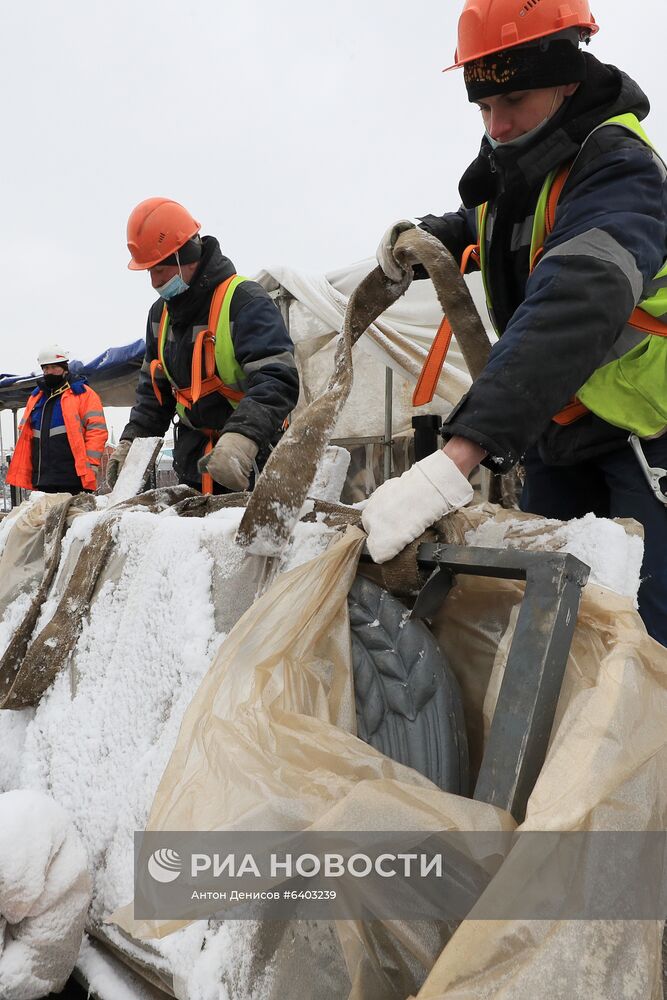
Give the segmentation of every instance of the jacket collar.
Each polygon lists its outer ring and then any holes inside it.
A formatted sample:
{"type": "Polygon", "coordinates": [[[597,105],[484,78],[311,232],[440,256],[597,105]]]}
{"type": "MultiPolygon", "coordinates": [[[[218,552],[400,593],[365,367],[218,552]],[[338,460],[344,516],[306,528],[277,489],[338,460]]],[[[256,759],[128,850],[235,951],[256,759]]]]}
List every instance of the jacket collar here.
{"type": "Polygon", "coordinates": [[[47,399],[52,395],[58,395],[64,393],[68,388],[76,395],[82,394],[87,384],[87,380],[84,376],[79,376],[75,378],[71,377],[71,372],[70,377],[63,385],[53,392],[46,387],[43,378],[39,378],[36,383],[36,387],[30,395],[36,395],[42,392],[47,399]]]}
{"type": "Polygon", "coordinates": [[[550,124],[528,148],[518,150],[511,148],[504,150],[500,147],[493,151],[487,140],[483,139],[479,155],[462,176],[459,188],[463,204],[470,209],[503,193],[510,193],[533,188],[553,169],[576,156],[586,138],[596,127],[609,118],[623,113],[634,112],[640,120],[646,117],[650,109],[648,98],[634,81],[616,67],[603,64],[587,53],[587,79],[554,117],[550,124]]]}

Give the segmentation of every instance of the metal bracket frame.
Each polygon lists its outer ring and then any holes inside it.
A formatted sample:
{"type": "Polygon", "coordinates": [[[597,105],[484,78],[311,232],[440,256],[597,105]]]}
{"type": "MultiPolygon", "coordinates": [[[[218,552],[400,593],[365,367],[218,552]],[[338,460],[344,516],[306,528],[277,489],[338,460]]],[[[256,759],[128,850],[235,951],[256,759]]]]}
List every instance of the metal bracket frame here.
{"type": "Polygon", "coordinates": [[[582,589],[588,580],[590,568],[570,554],[534,552],[439,544],[421,544],[416,557],[421,568],[432,573],[416,599],[411,615],[429,622],[442,605],[458,574],[483,576],[525,581],[526,586],[509,651],[504,675],[473,797],[509,811],[518,823],[524,819],[528,799],[543,765],[575,627],[582,589]]]}

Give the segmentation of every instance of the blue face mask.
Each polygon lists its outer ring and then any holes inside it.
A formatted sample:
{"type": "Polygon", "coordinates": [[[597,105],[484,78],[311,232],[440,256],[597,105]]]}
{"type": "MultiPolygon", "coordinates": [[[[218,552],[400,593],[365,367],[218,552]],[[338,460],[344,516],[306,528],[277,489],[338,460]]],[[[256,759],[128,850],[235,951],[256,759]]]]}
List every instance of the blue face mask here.
{"type": "Polygon", "coordinates": [[[156,287],[155,291],[166,301],[186,291],[190,286],[185,282],[180,274],[176,274],[161,286],[156,287]]]}

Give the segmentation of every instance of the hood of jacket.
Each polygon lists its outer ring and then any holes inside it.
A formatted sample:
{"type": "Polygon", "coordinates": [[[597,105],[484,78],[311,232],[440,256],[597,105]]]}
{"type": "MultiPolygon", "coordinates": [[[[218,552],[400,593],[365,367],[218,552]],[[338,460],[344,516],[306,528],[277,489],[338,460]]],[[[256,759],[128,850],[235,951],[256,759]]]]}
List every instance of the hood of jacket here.
{"type": "Polygon", "coordinates": [[[184,292],[172,298],[166,303],[170,319],[174,324],[189,325],[209,309],[212,291],[223,281],[237,272],[231,260],[222,254],[218,240],[210,235],[202,238],[203,245],[202,256],[188,289],[184,292]]]}
{"type": "Polygon", "coordinates": [[[650,111],[649,100],[637,83],[616,67],[599,62],[594,56],[586,52],[587,78],[528,147],[502,149],[502,144],[494,150],[485,137],[482,142],[480,153],[461,178],[459,189],[463,204],[470,209],[502,194],[528,190],[542,182],[549,171],[576,156],[583,142],[595,128],[610,117],[632,112],[642,121],[650,111]]]}

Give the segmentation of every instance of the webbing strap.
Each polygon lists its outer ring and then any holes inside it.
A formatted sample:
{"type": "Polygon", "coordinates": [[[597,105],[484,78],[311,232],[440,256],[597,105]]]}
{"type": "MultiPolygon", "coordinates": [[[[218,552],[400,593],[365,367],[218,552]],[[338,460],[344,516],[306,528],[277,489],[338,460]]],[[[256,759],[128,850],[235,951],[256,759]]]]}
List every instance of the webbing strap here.
{"type": "MultiPolygon", "coordinates": [[[[215,338],[210,329],[198,332],[193,348],[191,375],[192,380],[191,389],[191,399],[193,404],[197,402],[201,396],[208,394],[203,390],[216,375],[215,366],[215,338]],[[206,381],[202,381],[202,367],[205,368],[206,381]],[[203,355],[204,365],[202,365],[202,356],[203,355]]],[[[207,391],[214,391],[218,386],[214,386],[207,391]]]]}
{"type": "Polygon", "coordinates": [[[435,336],[414,390],[412,400],[412,405],[417,407],[431,402],[450,346],[453,332],[448,317],[444,317],[435,336]]]}
{"type": "Polygon", "coordinates": [[[159,374],[163,373],[162,365],[159,359],[153,359],[150,364],[150,372],[153,389],[156,397],[160,405],[164,404],[161,392],[158,387],[157,382],[157,378],[159,374]]]}
{"type": "MultiPolygon", "coordinates": [[[[412,398],[412,405],[416,407],[431,403],[452,339],[453,331],[448,318],[444,316],[433,340],[414,390],[412,398]]],[[[466,248],[461,260],[460,270],[463,275],[471,258],[479,264],[479,247],[473,244],[466,248]]]]}
{"type": "MultiPolygon", "coordinates": [[[[200,430],[207,438],[204,451],[204,455],[209,455],[213,449],[214,445],[217,441],[219,437],[219,432],[207,429],[200,430]]],[[[213,493],[213,477],[207,472],[203,472],[202,476],[201,493],[209,495],[213,493]]]]}
{"type": "Polygon", "coordinates": [[[667,337],[667,325],[656,318],[646,311],[640,308],[635,308],[628,321],[629,325],[647,334],[651,334],[663,337],[667,337]]]}
{"type": "Polygon", "coordinates": [[[575,395],[551,420],[561,426],[566,426],[577,421],[589,411],[587,408],[575,395]]]}
{"type": "Polygon", "coordinates": [[[162,404],[162,396],[157,385],[157,376],[162,373],[171,383],[172,393],[179,405],[190,408],[200,399],[216,391],[232,402],[240,402],[244,397],[245,393],[225,384],[217,375],[215,351],[216,332],[220,316],[228,289],[238,276],[234,274],[217,286],[213,295],[209,312],[208,328],[198,333],[193,348],[191,371],[191,386],[182,389],[177,387],[168,372],[164,358],[164,348],[169,322],[167,306],[164,305],[158,332],[158,358],[151,362],[150,369],[153,388],[158,401],[162,404]],[[202,368],[206,374],[202,379],[202,368]]]}

